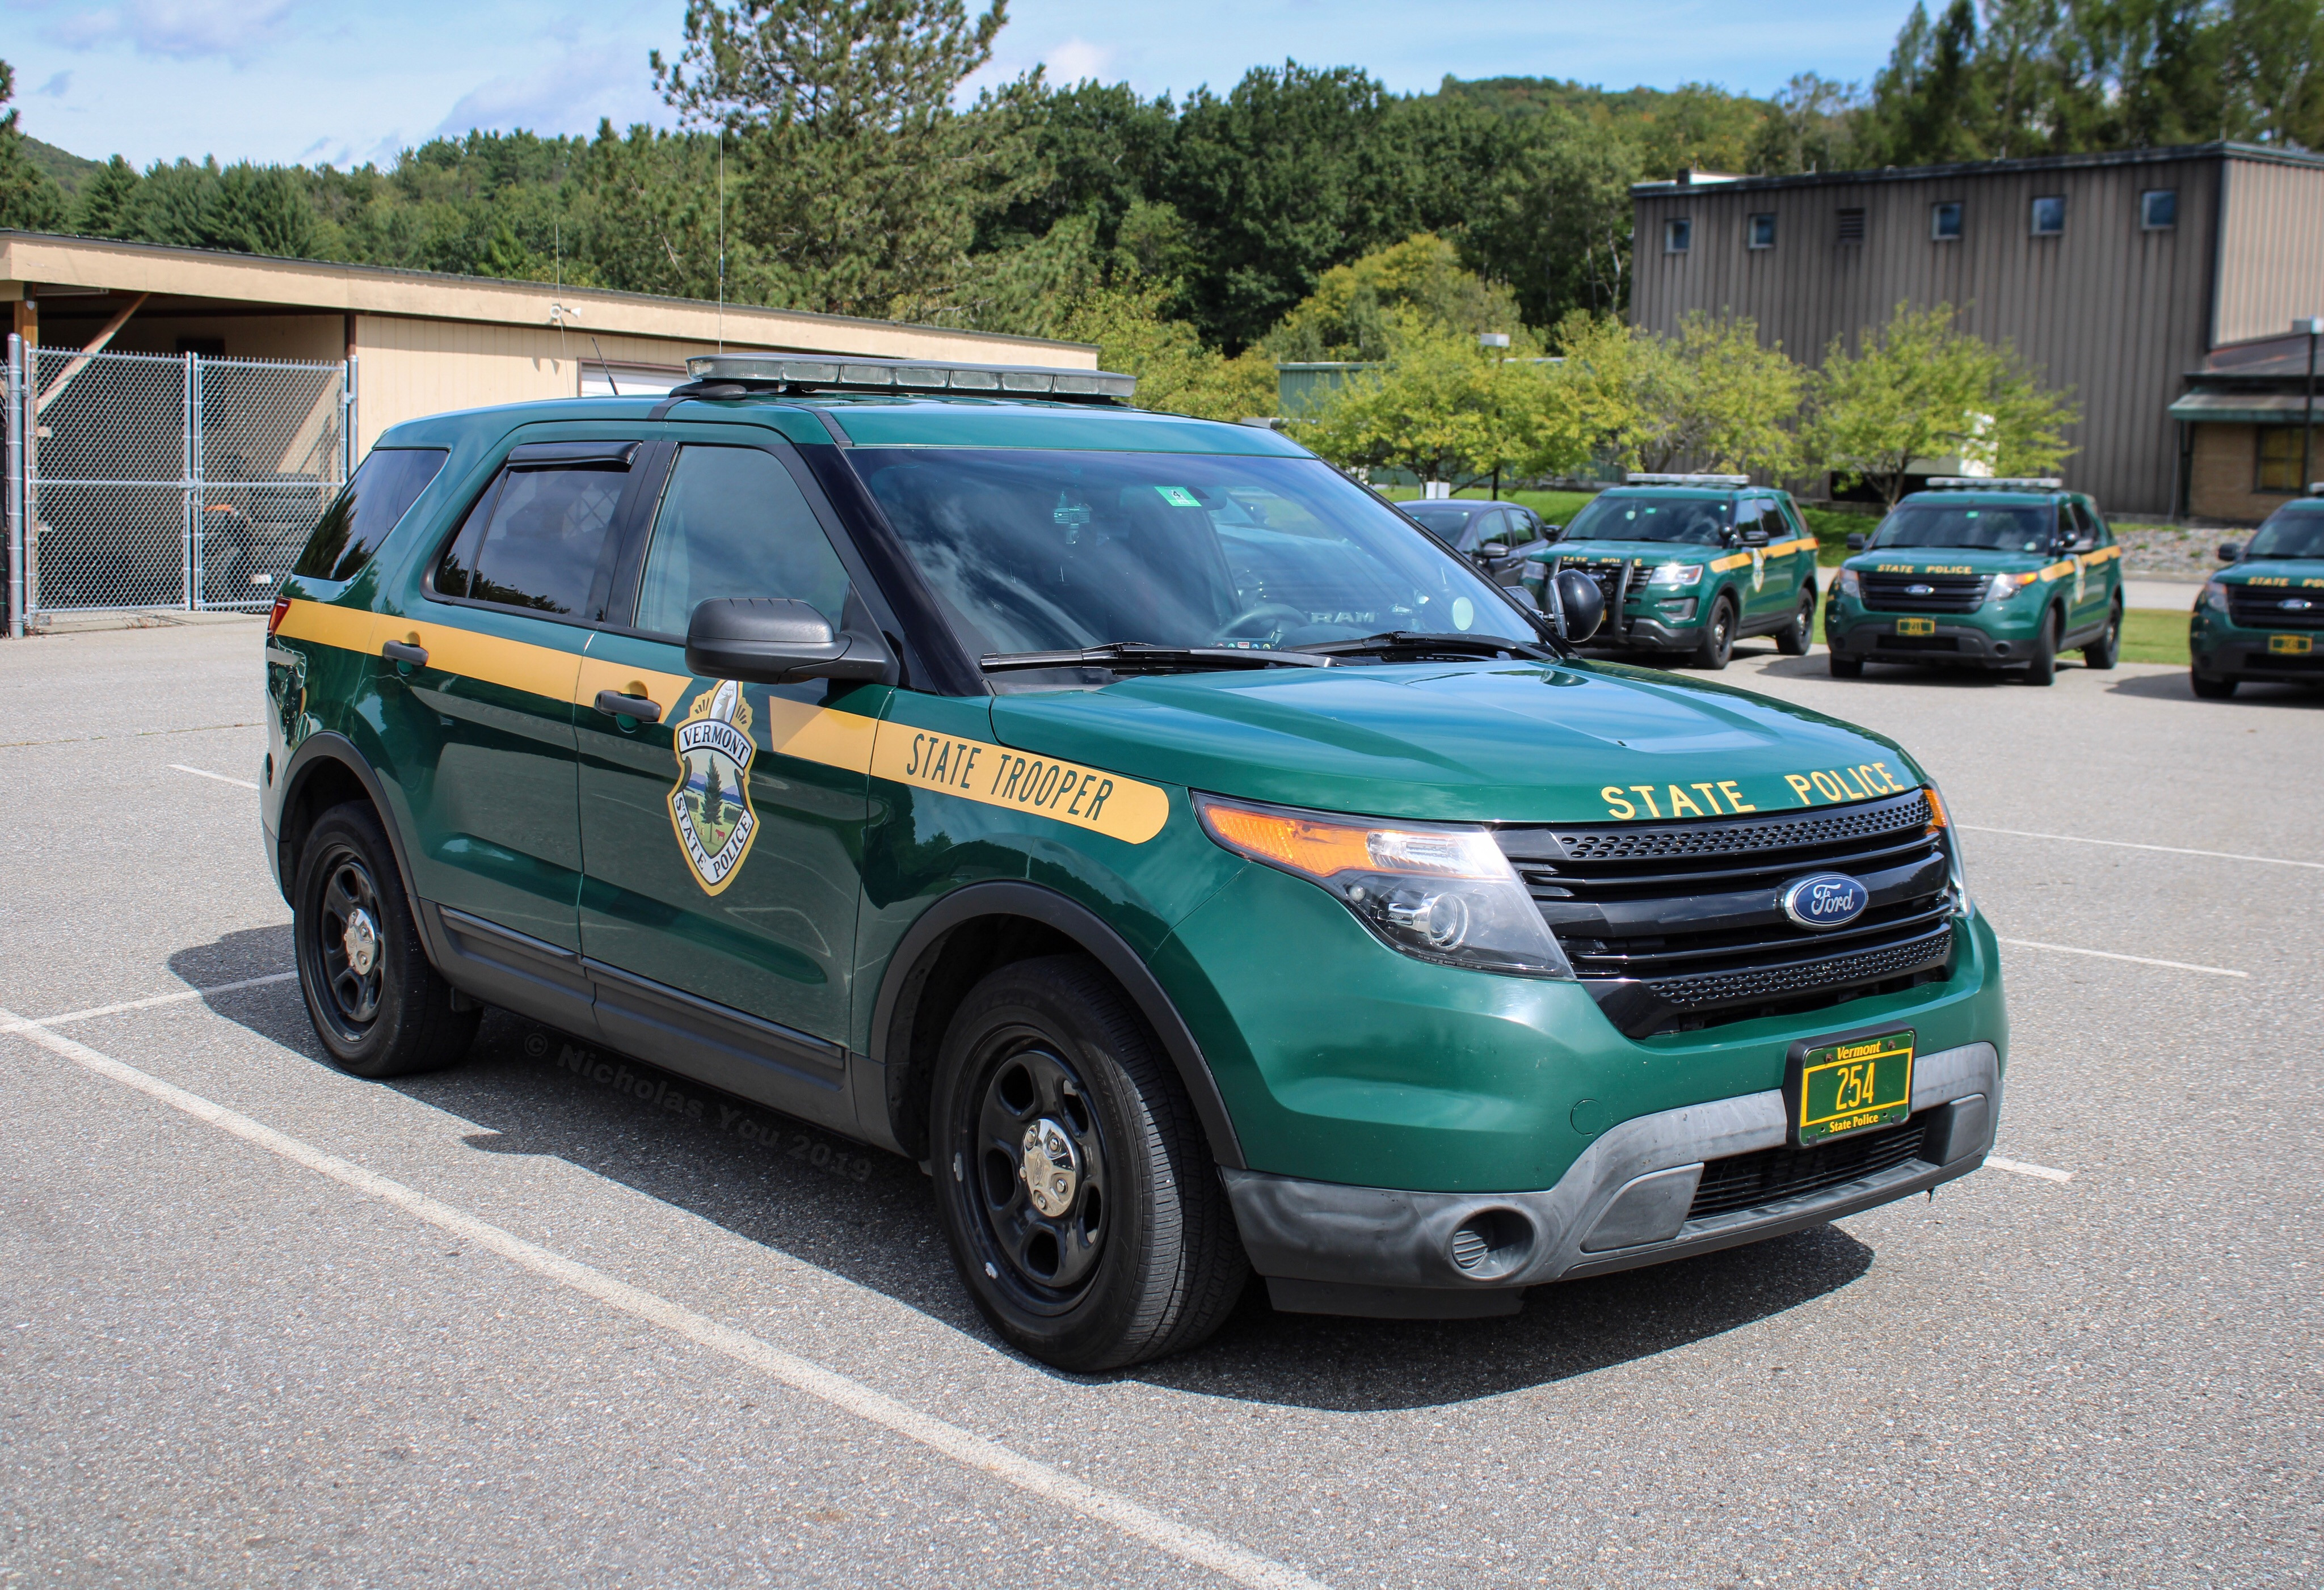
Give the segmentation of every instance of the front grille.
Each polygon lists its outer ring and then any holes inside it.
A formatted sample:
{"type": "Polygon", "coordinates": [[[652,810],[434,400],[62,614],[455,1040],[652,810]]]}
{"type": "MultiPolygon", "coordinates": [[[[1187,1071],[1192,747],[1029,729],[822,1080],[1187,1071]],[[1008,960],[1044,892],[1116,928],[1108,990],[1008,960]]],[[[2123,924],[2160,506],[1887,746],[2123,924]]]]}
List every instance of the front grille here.
{"type": "Polygon", "coordinates": [[[1895,1126],[1808,1148],[1775,1147],[1707,1163],[1687,1218],[1691,1222],[1772,1204],[1821,1191],[1886,1171],[1918,1158],[1925,1134],[1925,1116],[1916,1116],[1895,1126]]]}
{"type": "Polygon", "coordinates": [[[2229,616],[2236,625],[2247,628],[2284,630],[2324,629],[2324,591],[2310,595],[2273,588],[2228,586],[2229,616]],[[2286,609],[2286,602],[2304,604],[2286,609]]]}
{"type": "Polygon", "coordinates": [[[1618,1027],[1635,1037],[1821,1006],[1940,976],[1951,955],[1953,907],[1945,851],[1924,792],[1914,791],[1826,809],[1692,822],[1501,829],[1496,835],[1582,980],[1618,1027]],[[1841,929],[1817,931],[1799,927],[1783,913],[1777,897],[1792,879],[1827,869],[1857,878],[1871,895],[1866,913],[1841,929]]]}
{"type": "Polygon", "coordinates": [[[1863,604],[1868,611],[1965,614],[1974,612],[1982,603],[1990,581],[1984,575],[1906,574],[1859,572],[1863,604]]]}
{"type": "Polygon", "coordinates": [[[1570,570],[1582,574],[1598,586],[1605,602],[1609,627],[1618,630],[1624,606],[1629,598],[1643,592],[1645,585],[1645,571],[1633,568],[1631,560],[1618,558],[1576,558],[1558,560],[1552,573],[1570,570]]]}

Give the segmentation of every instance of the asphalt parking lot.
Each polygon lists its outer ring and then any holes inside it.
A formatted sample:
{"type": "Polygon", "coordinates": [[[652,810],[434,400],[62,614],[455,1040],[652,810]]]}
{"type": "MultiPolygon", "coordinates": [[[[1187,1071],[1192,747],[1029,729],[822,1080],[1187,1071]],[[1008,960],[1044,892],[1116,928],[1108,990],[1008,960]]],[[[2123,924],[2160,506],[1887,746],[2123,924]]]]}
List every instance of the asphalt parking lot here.
{"type": "Polygon", "coordinates": [[[2317,1219],[2324,1093],[2324,695],[2269,685],[2198,703],[2176,668],[2063,669],[2052,688],[1880,668],[1852,683],[1755,642],[1720,678],[1891,733],[1930,767],[1967,833],[1969,886],[2006,941],[2015,1041],[1997,1163],[1936,1193],[1771,1243],[1535,1293],[1515,1319],[1411,1325],[1277,1315],[1256,1298],[1204,1349],[1115,1377],[1066,1377],[1001,1350],[956,1286],[918,1170],[496,1015],[463,1070],[381,1085],[325,1064],[290,979],[289,916],[261,858],[252,787],[263,741],[258,628],[239,624],[0,642],[0,1585],[2305,1585],[2324,1556],[2324,1241],[2317,1219]]]}

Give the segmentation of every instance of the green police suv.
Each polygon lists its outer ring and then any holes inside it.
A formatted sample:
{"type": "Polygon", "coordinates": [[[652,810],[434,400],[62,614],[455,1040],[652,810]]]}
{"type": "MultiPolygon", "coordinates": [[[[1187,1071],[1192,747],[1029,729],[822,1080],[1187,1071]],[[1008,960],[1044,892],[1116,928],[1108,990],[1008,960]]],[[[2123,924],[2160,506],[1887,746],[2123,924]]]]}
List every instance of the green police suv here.
{"type": "Polygon", "coordinates": [[[1559,569],[1576,570],[1600,586],[1609,620],[1597,644],[1622,650],[1681,654],[1695,667],[1724,669],[1738,638],[1772,634],[1785,655],[1805,656],[1812,640],[1817,602],[1815,543],[1786,492],[1751,487],[1748,476],[1639,474],[1591,500],[1555,541],[1527,551],[1525,584],[1539,599],[1559,569]]]}
{"type": "Polygon", "coordinates": [[[2192,691],[2203,699],[2227,699],[2242,681],[2281,681],[2324,686],[2324,656],[2316,647],[2324,631],[2324,500],[2310,498],[2284,504],[2264,522],[2247,545],[2221,544],[2218,556],[2230,565],[2207,582],[2190,617],[2190,645],[2192,691]]]}
{"type": "Polygon", "coordinates": [[[1868,661],[2023,670],[2028,683],[2051,685],[2060,652],[2080,647],[2088,667],[2110,670],[2117,660],[2122,626],[2121,549],[2088,496],[2063,491],[2057,479],[2009,479],[1941,478],[1900,501],[1869,538],[1850,534],[1851,556],[1835,576],[1824,621],[1833,676],[1859,678],[1868,661]]]}
{"type": "Polygon", "coordinates": [[[1055,1365],[1097,1370],[1186,1347],[1217,1327],[1256,1270],[1280,1309],[1405,1318],[1513,1312],[1525,1288],[1755,1241],[1888,1201],[1974,1170],[1993,1141],[2007,1039],[1996,938],[1967,895],[1939,794],[1893,742],[1796,708],[1574,654],[1602,616],[1590,580],[1560,574],[1540,615],[1365,490],[1276,432],[1136,411],[1111,400],[1129,381],[1091,372],[713,357],[667,398],[570,400],[427,418],[387,432],[318,527],[270,617],[263,819],[316,1033],[348,1071],[376,1078],[456,1062],[491,1004],[923,1163],[964,1284],[1006,1338],[1055,1365]]]}

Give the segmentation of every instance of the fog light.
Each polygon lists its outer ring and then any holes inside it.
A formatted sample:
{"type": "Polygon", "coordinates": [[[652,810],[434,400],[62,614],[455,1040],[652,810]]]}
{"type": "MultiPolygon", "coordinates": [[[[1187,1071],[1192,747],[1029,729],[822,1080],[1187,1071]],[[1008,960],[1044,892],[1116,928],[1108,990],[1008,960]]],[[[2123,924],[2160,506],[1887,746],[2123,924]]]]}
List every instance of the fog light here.
{"type": "Polygon", "coordinates": [[[1465,1274],[1480,1279],[1490,1279],[1511,1273],[1521,1266],[1531,1255],[1535,1235],[1531,1222],[1513,1209],[1497,1209],[1478,1211],[1454,1230],[1448,1245],[1448,1254],[1455,1266],[1465,1274]]]}

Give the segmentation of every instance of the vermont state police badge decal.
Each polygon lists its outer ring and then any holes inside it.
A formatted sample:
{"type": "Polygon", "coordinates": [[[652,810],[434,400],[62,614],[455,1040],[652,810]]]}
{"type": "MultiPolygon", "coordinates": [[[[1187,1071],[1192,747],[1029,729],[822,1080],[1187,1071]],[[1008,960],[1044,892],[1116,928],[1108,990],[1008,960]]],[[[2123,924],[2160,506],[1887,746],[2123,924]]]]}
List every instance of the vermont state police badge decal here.
{"type": "Polygon", "coordinates": [[[705,892],[715,896],[731,882],[748,854],[758,826],[749,791],[749,770],[756,749],[751,737],[752,713],[736,681],[725,681],[698,696],[673,736],[673,750],[679,777],[668,799],[673,825],[687,862],[705,892]]]}

